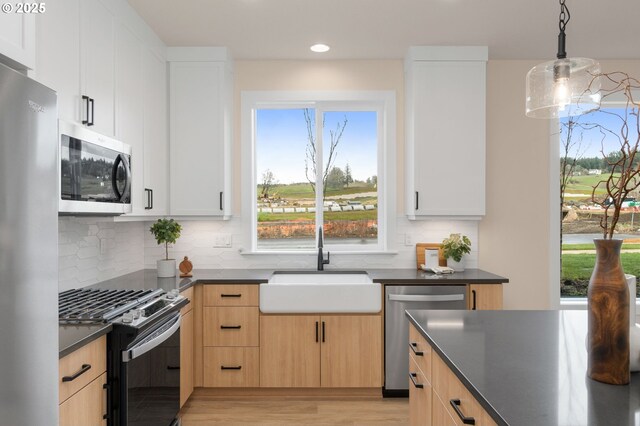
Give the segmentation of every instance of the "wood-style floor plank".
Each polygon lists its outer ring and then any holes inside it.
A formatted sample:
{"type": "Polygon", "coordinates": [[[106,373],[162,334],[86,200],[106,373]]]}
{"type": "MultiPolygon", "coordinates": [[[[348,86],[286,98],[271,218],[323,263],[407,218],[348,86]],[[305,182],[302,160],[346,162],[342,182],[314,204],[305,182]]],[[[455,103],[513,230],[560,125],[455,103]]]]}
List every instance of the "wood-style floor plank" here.
{"type": "Polygon", "coordinates": [[[277,426],[294,425],[312,425],[367,426],[397,426],[409,424],[409,412],[408,399],[404,398],[383,399],[379,397],[342,397],[319,396],[310,397],[256,396],[238,396],[230,397],[211,395],[203,388],[194,392],[181,411],[182,426],[228,425],[232,426],[251,425],[277,426]]]}

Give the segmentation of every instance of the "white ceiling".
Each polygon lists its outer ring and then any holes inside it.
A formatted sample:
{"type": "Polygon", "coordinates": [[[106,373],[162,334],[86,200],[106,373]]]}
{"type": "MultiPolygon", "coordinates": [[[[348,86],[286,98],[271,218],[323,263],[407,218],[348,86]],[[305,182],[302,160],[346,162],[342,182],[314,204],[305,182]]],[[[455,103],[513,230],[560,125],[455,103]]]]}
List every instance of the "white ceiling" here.
{"type": "MultiPolygon", "coordinates": [[[[345,59],[403,58],[409,45],[488,45],[491,59],[551,59],[556,56],[559,4],[552,0],[217,0],[127,0],[168,46],[225,46],[230,48],[233,57],[237,59],[345,59]],[[319,42],[328,44],[333,48],[327,54],[315,54],[309,51],[309,46],[319,42]]],[[[640,0],[566,0],[572,15],[567,30],[567,51],[570,56],[583,56],[599,59],[640,59],[638,24],[640,16],[640,0]]]]}

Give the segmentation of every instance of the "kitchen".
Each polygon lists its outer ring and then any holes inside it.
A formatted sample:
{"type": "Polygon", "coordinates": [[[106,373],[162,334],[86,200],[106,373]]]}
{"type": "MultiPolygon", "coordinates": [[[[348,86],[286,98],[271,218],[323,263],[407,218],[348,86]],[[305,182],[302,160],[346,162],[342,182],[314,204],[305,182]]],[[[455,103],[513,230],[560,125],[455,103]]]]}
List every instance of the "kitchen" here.
{"type": "MultiPolygon", "coordinates": [[[[55,424],[60,406],[78,392],[59,395],[58,361],[64,357],[43,348],[59,347],[55,325],[36,315],[32,306],[50,305],[59,292],[106,285],[123,290],[193,290],[192,304],[176,303],[167,312],[184,311],[181,339],[192,326],[193,394],[183,407],[183,424],[189,424],[189,406],[201,404],[215,394],[217,375],[205,375],[206,364],[232,346],[261,367],[244,388],[259,389],[264,374],[282,355],[263,358],[263,320],[261,312],[262,286],[276,270],[317,270],[317,230],[301,253],[261,251],[253,230],[256,225],[253,192],[263,170],[252,165],[250,102],[276,103],[295,93],[297,105],[317,102],[317,115],[339,95],[353,102],[373,102],[385,119],[379,150],[377,247],[351,251],[334,248],[326,228],[324,254],[331,252],[326,271],[366,271],[381,295],[377,312],[385,311],[382,287],[432,280],[416,270],[418,242],[440,242],[451,233],[467,234],[472,242],[465,273],[439,278],[451,284],[463,284],[466,305],[472,300],[471,286],[499,285],[501,306],[506,310],[558,309],[561,303],[557,289],[559,253],[553,158],[549,120],[533,120],[524,115],[525,77],[530,68],[554,55],[558,4],[522,11],[497,5],[471,13],[462,5],[448,2],[412,3],[404,10],[382,3],[359,35],[344,31],[363,14],[354,5],[325,30],[328,6],[313,6],[313,19],[286,1],[279,7],[244,1],[228,10],[219,5],[177,6],[169,2],[72,0],[47,3],[43,14],[1,14],[1,61],[58,93],[54,128],[73,139],[85,141],[95,135],[131,146],[131,212],[121,216],[97,216],[47,203],[54,216],[40,219],[23,213],[43,210],[46,194],[60,194],[58,172],[38,178],[44,193],[39,201],[18,195],[32,192],[28,179],[2,192],[12,202],[11,217],[2,216],[2,258],[2,286],[11,296],[1,304],[5,323],[31,324],[28,329],[43,345],[41,350],[3,351],[2,383],[14,383],[27,355],[39,371],[28,374],[42,387],[42,410],[32,410],[33,419],[16,417],[13,386],[3,386],[2,418],[9,424],[55,424]],[[477,64],[457,86],[445,77],[443,103],[462,93],[468,106],[463,126],[449,126],[461,151],[448,151],[436,141],[416,147],[412,141],[424,118],[411,120],[412,111],[424,106],[412,98],[411,77],[434,57],[456,70],[455,61],[477,64]],[[185,285],[179,277],[153,280],[157,262],[166,251],[148,230],[156,219],[174,217],[182,226],[180,238],[168,250],[179,264],[187,255],[195,268],[185,285]],[[243,343],[221,344],[204,335],[205,318],[226,307],[235,312],[247,311],[259,325],[243,343]],[[58,283],[29,290],[29,305],[7,281],[33,280],[30,264],[45,265],[44,256],[56,261],[46,270],[38,269],[38,280],[58,283]],[[313,31],[300,37],[301,27],[284,23],[281,8],[294,9],[313,31]],[[10,250],[39,220],[46,221],[34,243],[10,250]],[[451,164],[469,164],[455,176],[468,184],[443,182],[451,164]],[[223,290],[229,295],[252,293],[238,298],[209,294],[221,285],[243,285],[223,290]],[[320,41],[332,46],[326,54],[311,53],[308,46],[320,41]],[[515,232],[526,244],[514,250],[510,242],[515,232]],[[394,28],[381,38],[378,27],[391,24],[394,28]],[[471,162],[459,152],[469,153],[486,160],[471,162]],[[38,244],[44,239],[58,242],[55,248],[38,244]],[[65,132],[57,120],[73,125],[65,132]],[[469,276],[477,269],[489,276],[469,276]],[[397,23],[387,22],[387,16],[397,16],[397,23]],[[513,162],[525,154],[528,161],[513,162]],[[259,98],[266,93],[280,98],[259,98]],[[454,20],[458,29],[445,25],[454,20]]],[[[600,22],[610,12],[599,5],[570,4],[574,16],[569,27],[568,50],[572,56],[597,57],[604,70],[622,70],[640,76],[640,61],[624,28],[633,28],[631,5],[622,2],[617,20],[628,25],[600,22]],[[589,33],[594,26],[612,25],[597,38],[589,33]]],[[[3,137],[3,188],[8,188],[13,171],[7,144],[3,137]]],[[[306,311],[309,323],[314,343],[316,327],[321,341],[324,312],[306,311]]],[[[409,404],[399,397],[401,419],[377,423],[408,422],[409,404]]],[[[82,348],[77,340],[59,349],[66,356],[82,348]]],[[[105,404],[113,406],[117,392],[101,390],[105,404]]],[[[373,323],[380,341],[360,343],[383,346],[382,323],[373,323]]],[[[16,122],[8,107],[2,106],[3,123],[16,122]]],[[[83,373],[96,381],[109,367],[83,373]]],[[[56,151],[37,151],[55,160],[51,167],[59,168],[56,151]]],[[[304,385],[319,392],[307,398],[322,398],[322,386],[304,385]]],[[[451,124],[451,114],[440,114],[436,120],[451,124]]],[[[11,341],[12,331],[6,328],[3,341],[11,341]]],[[[230,417],[225,423],[242,422],[242,417],[230,417]]],[[[383,366],[375,380],[383,382],[383,366]]],[[[401,344],[405,363],[407,345],[401,344]]],[[[264,395],[254,395],[257,405],[264,395]]]]}

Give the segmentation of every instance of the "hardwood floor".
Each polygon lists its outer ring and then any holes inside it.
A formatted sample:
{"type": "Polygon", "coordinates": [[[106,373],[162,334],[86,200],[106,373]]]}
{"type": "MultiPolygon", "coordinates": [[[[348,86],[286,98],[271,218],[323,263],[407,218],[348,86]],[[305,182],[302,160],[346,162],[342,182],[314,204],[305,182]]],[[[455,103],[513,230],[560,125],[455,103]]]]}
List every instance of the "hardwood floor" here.
{"type": "Polygon", "coordinates": [[[280,396],[219,396],[205,389],[196,389],[181,411],[182,426],[231,425],[310,425],[397,426],[409,424],[409,410],[408,399],[404,398],[381,399],[377,397],[313,396],[286,397],[280,396]]]}

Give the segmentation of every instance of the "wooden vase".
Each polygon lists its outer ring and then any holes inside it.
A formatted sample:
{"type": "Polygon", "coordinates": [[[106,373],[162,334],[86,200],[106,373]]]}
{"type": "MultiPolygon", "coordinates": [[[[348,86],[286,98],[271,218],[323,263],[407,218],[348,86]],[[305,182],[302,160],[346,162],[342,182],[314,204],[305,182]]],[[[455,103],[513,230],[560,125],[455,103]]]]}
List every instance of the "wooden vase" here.
{"type": "Polygon", "coordinates": [[[596,262],[588,287],[588,376],[592,379],[603,383],[623,385],[629,383],[630,379],[629,359],[630,355],[629,338],[629,308],[630,298],[626,279],[620,261],[620,251],[623,240],[595,239],[596,255],[596,262]]]}

